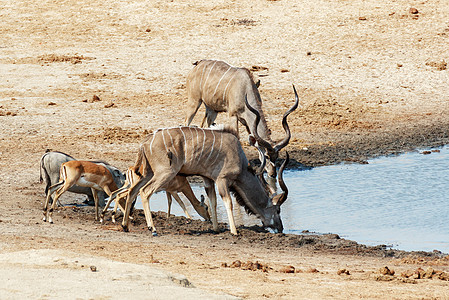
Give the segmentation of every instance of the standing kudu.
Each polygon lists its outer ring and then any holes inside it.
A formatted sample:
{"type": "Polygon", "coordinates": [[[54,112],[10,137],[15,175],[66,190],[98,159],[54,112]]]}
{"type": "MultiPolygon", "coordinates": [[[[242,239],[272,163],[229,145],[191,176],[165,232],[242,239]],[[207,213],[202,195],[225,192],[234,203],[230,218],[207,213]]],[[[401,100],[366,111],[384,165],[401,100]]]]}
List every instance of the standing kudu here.
{"type": "Polygon", "coordinates": [[[225,130],[205,129],[193,127],[179,127],[177,128],[160,129],[150,135],[146,141],[140,146],[136,167],[144,165],[144,176],[130,189],[126,203],[125,215],[122,224],[124,231],[128,231],[129,213],[132,203],[140,191],[148,228],[155,234],[156,230],[153,224],[149,204],[149,199],[153,193],[170,183],[177,174],[188,176],[193,175],[203,176],[206,186],[206,191],[210,201],[210,208],[212,215],[213,229],[218,231],[218,225],[216,211],[216,199],[214,183],[216,184],[220,195],[224,201],[228,216],[230,229],[232,234],[237,234],[232,209],[231,192],[234,193],[239,204],[244,206],[247,212],[255,214],[260,219],[265,227],[269,227],[278,232],[283,232],[283,227],[280,215],[280,206],[286,200],[288,191],[282,179],[282,173],[285,163],[280,172],[279,183],[284,193],[276,195],[270,195],[263,183],[250,167],[237,136],[233,133],[225,130]],[[147,168],[151,172],[145,172],[147,168]]]}
{"type": "MultiPolygon", "coordinates": [[[[254,135],[254,131],[251,125],[254,124],[255,116],[245,105],[245,97],[247,97],[249,104],[260,114],[260,122],[257,127],[259,138],[265,142],[261,145],[264,149],[269,161],[266,165],[266,169],[269,176],[273,178],[276,176],[276,170],[275,163],[279,155],[279,151],[287,145],[291,136],[289,130],[281,141],[277,142],[272,141],[270,137],[271,132],[268,127],[262,108],[262,103],[257,84],[255,84],[251,72],[245,68],[235,68],[222,61],[208,60],[202,60],[194,64],[196,65],[187,76],[186,85],[188,100],[185,124],[189,126],[202,103],[204,103],[206,108],[207,127],[214,122],[218,112],[227,112],[231,120],[231,126],[238,134],[238,120],[244,125],[249,133],[254,135]]],[[[298,105],[298,98],[295,90],[296,101],[286,114],[290,113],[296,109],[298,105]]],[[[204,126],[204,118],[201,126],[204,126]]]]}

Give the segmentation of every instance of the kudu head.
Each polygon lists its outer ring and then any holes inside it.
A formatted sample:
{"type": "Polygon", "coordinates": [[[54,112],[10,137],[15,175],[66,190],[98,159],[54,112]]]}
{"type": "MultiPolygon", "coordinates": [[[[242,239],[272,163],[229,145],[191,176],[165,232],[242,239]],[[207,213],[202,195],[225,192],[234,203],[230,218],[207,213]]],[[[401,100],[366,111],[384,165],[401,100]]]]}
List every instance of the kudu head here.
{"type": "Polygon", "coordinates": [[[249,105],[246,95],[245,98],[245,103],[247,107],[251,112],[255,114],[256,120],[253,127],[251,131],[253,136],[257,143],[265,149],[265,155],[268,159],[268,163],[266,164],[265,168],[269,177],[274,178],[276,177],[276,168],[275,164],[277,159],[279,155],[279,151],[283,148],[288,145],[291,137],[291,133],[287,122],[287,118],[289,114],[295,110],[298,106],[299,102],[299,98],[296,91],[294,84],[293,88],[295,96],[295,102],[293,106],[286,112],[284,114],[282,121],[282,125],[285,131],[286,135],[284,138],[273,146],[271,143],[261,138],[257,132],[257,128],[260,121],[260,115],[258,111],[249,105]]]}
{"type": "Polygon", "coordinates": [[[257,148],[261,162],[261,165],[255,170],[255,174],[259,179],[266,190],[269,190],[272,195],[269,199],[267,206],[263,212],[263,219],[262,217],[263,226],[273,229],[275,233],[283,232],[283,225],[280,216],[280,206],[284,203],[287,198],[288,194],[288,189],[283,179],[283,172],[285,168],[289,161],[289,156],[287,151],[286,154],[286,158],[282,164],[279,170],[279,177],[278,175],[279,185],[283,192],[280,194],[275,194],[276,190],[271,187],[269,183],[266,182],[263,175],[264,169],[266,165],[266,158],[263,151],[260,146],[256,144],[254,138],[250,137],[249,141],[251,145],[257,148]]]}
{"type": "Polygon", "coordinates": [[[283,179],[283,172],[285,167],[289,161],[289,156],[287,151],[286,154],[286,158],[282,164],[279,170],[279,174],[278,179],[279,185],[283,192],[279,194],[274,194],[270,199],[267,207],[264,212],[264,217],[262,220],[264,227],[267,227],[273,229],[275,233],[283,233],[283,226],[282,221],[280,215],[281,211],[280,210],[281,206],[287,198],[288,194],[288,189],[283,179]]]}

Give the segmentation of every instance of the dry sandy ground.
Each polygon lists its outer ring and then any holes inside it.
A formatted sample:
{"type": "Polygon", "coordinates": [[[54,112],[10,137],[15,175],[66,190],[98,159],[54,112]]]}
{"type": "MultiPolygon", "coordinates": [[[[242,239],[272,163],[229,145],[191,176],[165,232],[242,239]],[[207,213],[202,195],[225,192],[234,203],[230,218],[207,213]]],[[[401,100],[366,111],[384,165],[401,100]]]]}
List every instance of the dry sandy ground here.
{"type": "MultiPolygon", "coordinates": [[[[369,248],[331,236],[313,238],[262,233],[255,228],[240,228],[241,237],[231,237],[227,231],[212,235],[210,225],[177,218],[171,223],[159,218],[162,235],[153,239],[137,221],[127,234],[112,225],[101,226],[94,222],[91,208],[67,208],[57,211],[54,225],[41,223],[41,207],[44,199],[43,185],[38,183],[38,161],[46,149],[60,150],[79,158],[102,158],[123,169],[133,164],[139,142],[147,132],[157,128],[182,124],[186,74],[198,59],[218,59],[253,70],[262,83],[260,89],[268,122],[275,140],[282,137],[280,122],[282,114],[294,101],[291,85],[295,84],[301,97],[301,107],[288,118],[294,134],[288,149],[296,163],[313,166],[346,161],[363,161],[372,156],[400,152],[422,146],[435,146],[449,143],[449,89],[446,63],[449,59],[449,12],[446,1],[285,1],[231,1],[225,0],[193,1],[95,1],[33,1],[3,0],[0,13],[0,169],[3,208],[0,214],[0,292],[3,298],[118,298],[127,293],[138,298],[161,298],[182,293],[187,297],[235,296],[246,298],[418,298],[449,298],[449,284],[443,273],[429,272],[428,278],[418,280],[419,268],[448,272],[448,258],[436,253],[430,256],[369,248]],[[379,269],[387,265],[396,270],[395,276],[381,274],[379,269]],[[400,274],[409,271],[418,271],[408,279],[400,274]],[[284,273],[289,265],[300,272],[284,273]],[[252,266],[238,266],[238,262],[253,262],[252,266]],[[415,7],[419,13],[411,14],[410,7],[415,7]],[[97,273],[90,270],[91,264],[97,267],[97,273]]],[[[63,204],[83,200],[72,196],[64,199],[63,204]]],[[[249,157],[255,157],[254,150],[244,147],[249,157]]],[[[226,122],[223,114],[216,120],[226,122]]]]}

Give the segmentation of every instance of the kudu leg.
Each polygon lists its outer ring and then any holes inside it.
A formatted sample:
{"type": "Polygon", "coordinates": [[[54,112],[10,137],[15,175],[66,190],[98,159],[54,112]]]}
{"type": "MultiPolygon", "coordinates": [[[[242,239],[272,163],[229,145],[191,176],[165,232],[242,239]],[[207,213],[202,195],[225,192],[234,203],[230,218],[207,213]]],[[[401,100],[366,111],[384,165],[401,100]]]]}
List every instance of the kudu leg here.
{"type": "Polygon", "coordinates": [[[216,210],[217,202],[216,198],[215,185],[213,180],[203,177],[203,178],[205,185],[205,190],[207,195],[209,199],[210,207],[209,206],[210,212],[210,214],[212,218],[213,229],[214,231],[218,231],[219,230],[218,225],[217,214],[216,210]]]}
{"type": "Polygon", "coordinates": [[[154,173],[154,175],[151,179],[146,185],[142,187],[141,192],[142,204],[148,228],[152,232],[153,236],[157,235],[156,229],[154,225],[152,217],[150,208],[149,201],[153,193],[154,193],[158,190],[163,186],[165,186],[175,177],[176,173],[173,173],[167,170],[166,172],[162,172],[159,174],[154,173]]]}
{"type": "Polygon", "coordinates": [[[129,224],[130,212],[134,202],[136,198],[140,191],[140,189],[150,181],[151,177],[143,177],[133,185],[129,190],[126,200],[124,214],[122,222],[122,227],[125,232],[129,232],[129,224]]]}
{"type": "Polygon", "coordinates": [[[188,127],[190,125],[202,102],[201,99],[194,99],[189,97],[187,104],[187,109],[185,123],[188,127]]]}
{"type": "Polygon", "coordinates": [[[227,212],[231,234],[236,235],[237,235],[237,231],[233,214],[233,210],[232,199],[229,190],[228,185],[229,187],[227,180],[221,179],[222,180],[217,180],[217,187],[220,195],[224,202],[227,212]]]}

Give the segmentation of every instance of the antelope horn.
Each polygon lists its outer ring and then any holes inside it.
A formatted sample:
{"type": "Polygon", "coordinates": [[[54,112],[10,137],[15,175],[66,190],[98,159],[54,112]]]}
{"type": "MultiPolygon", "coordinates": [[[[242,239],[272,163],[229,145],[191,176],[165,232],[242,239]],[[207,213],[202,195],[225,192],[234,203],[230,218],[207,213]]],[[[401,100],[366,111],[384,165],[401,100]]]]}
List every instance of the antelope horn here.
{"type": "Polygon", "coordinates": [[[263,178],[263,173],[265,168],[266,162],[266,157],[260,147],[256,147],[259,153],[259,157],[261,161],[261,163],[260,167],[256,170],[256,174],[257,176],[262,175],[263,178]]]}
{"type": "Polygon", "coordinates": [[[289,155],[287,151],[286,153],[286,158],[282,164],[279,170],[278,180],[280,188],[282,189],[283,193],[279,195],[276,196],[276,201],[274,204],[281,206],[286,200],[288,195],[288,189],[283,179],[283,172],[285,168],[289,161],[289,155]]]}
{"type": "Polygon", "coordinates": [[[293,88],[295,95],[295,102],[293,106],[284,114],[282,121],[282,125],[286,133],[286,137],[280,142],[275,145],[274,150],[274,151],[278,152],[288,144],[291,137],[291,133],[287,122],[287,118],[289,114],[295,110],[298,106],[299,102],[299,98],[296,90],[294,85],[293,84],[293,88]]]}
{"type": "Polygon", "coordinates": [[[259,158],[261,162],[261,166],[256,170],[256,175],[258,176],[262,174],[264,170],[266,163],[266,158],[261,148],[255,144],[256,142],[256,141],[254,137],[255,136],[249,135],[249,144],[257,149],[259,153],[259,158]]]}
{"type": "Polygon", "coordinates": [[[257,128],[259,124],[260,120],[260,115],[258,111],[252,107],[250,105],[247,100],[247,95],[245,95],[245,103],[247,107],[251,112],[255,114],[256,118],[254,123],[252,133],[255,139],[259,145],[270,151],[275,151],[271,144],[260,137],[257,132],[257,128]]]}

